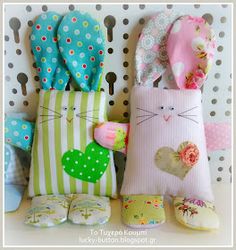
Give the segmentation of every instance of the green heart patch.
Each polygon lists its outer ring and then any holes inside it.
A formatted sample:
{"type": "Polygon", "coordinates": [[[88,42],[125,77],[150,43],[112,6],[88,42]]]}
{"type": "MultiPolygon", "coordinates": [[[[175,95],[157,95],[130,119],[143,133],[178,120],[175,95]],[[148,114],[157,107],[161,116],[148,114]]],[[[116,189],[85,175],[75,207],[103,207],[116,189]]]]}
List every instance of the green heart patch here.
{"type": "Polygon", "coordinates": [[[102,176],[106,170],[109,164],[110,158],[109,150],[104,148],[93,141],[89,144],[87,146],[84,153],[76,149],[72,149],[64,153],[62,159],[62,165],[65,172],[71,176],[78,179],[88,182],[96,183],[102,176]]]}
{"type": "Polygon", "coordinates": [[[198,148],[194,143],[187,141],[185,141],[178,146],[177,152],[172,149],[173,148],[167,147],[163,147],[158,150],[155,156],[155,162],[157,167],[161,170],[171,174],[174,175],[182,180],[183,180],[190,170],[195,166],[199,159],[199,152],[198,148]]]}

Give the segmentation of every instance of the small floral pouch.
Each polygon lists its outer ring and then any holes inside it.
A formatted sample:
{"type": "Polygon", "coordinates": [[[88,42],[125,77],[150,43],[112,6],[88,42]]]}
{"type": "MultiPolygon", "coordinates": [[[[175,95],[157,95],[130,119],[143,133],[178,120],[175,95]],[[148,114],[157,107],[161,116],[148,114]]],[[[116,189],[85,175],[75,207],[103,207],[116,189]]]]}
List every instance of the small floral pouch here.
{"type": "Polygon", "coordinates": [[[176,197],[174,200],[175,215],[177,220],[182,224],[186,226],[194,229],[203,230],[208,230],[215,229],[219,228],[219,220],[217,215],[215,211],[215,208],[213,204],[209,202],[200,200],[198,199],[188,198],[176,197]]]}
{"type": "Polygon", "coordinates": [[[160,224],[165,222],[165,215],[163,203],[163,198],[160,196],[140,195],[136,195],[138,196],[123,196],[122,213],[122,217],[124,224],[128,225],[128,226],[137,228],[140,227],[145,228],[143,227],[149,228],[154,227],[157,225],[155,224],[160,224]]]}
{"type": "Polygon", "coordinates": [[[49,227],[57,225],[62,223],[66,221],[67,217],[70,200],[66,197],[62,195],[48,195],[44,196],[37,196],[32,199],[32,202],[31,207],[27,212],[25,219],[25,224],[31,225],[37,227],[49,227]]]}
{"type": "Polygon", "coordinates": [[[70,208],[68,217],[71,222],[76,224],[87,225],[93,225],[102,224],[106,223],[109,219],[111,214],[111,210],[110,205],[109,198],[105,197],[101,197],[92,195],[82,194],[77,194],[73,196],[70,208]]]}

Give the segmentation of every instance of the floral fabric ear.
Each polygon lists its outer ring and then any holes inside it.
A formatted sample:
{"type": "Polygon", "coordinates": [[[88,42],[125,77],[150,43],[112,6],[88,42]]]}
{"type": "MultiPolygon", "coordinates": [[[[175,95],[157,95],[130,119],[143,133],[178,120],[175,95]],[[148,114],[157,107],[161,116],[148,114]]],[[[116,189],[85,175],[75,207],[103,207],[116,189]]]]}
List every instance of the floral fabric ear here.
{"type": "Polygon", "coordinates": [[[57,30],[62,17],[55,12],[48,12],[39,16],[32,28],[32,32],[30,37],[32,50],[36,61],[37,69],[39,75],[42,88],[46,90],[53,88],[60,90],[64,90],[69,79],[70,74],[65,65],[59,52],[57,44],[57,30]]]}
{"type": "Polygon", "coordinates": [[[177,86],[181,89],[197,89],[201,87],[206,79],[209,70],[212,64],[214,54],[215,44],[215,39],[213,31],[205,20],[201,17],[184,16],[176,20],[171,29],[168,38],[167,45],[167,49],[170,65],[172,69],[177,86]]]}
{"type": "Polygon", "coordinates": [[[86,92],[99,90],[101,77],[103,68],[104,52],[104,41],[100,26],[98,22],[92,18],[87,14],[83,14],[78,11],[73,11],[64,17],[58,29],[58,36],[59,48],[62,55],[67,66],[74,78],[76,82],[81,89],[86,92]]]}
{"type": "Polygon", "coordinates": [[[138,84],[145,85],[153,86],[153,82],[161,76],[165,70],[165,69],[168,64],[168,56],[166,52],[166,44],[168,32],[169,29],[174,20],[175,20],[180,16],[175,13],[167,11],[168,12],[161,12],[154,16],[150,18],[147,24],[143,29],[138,42],[137,47],[135,58],[136,62],[136,74],[138,84]]]}

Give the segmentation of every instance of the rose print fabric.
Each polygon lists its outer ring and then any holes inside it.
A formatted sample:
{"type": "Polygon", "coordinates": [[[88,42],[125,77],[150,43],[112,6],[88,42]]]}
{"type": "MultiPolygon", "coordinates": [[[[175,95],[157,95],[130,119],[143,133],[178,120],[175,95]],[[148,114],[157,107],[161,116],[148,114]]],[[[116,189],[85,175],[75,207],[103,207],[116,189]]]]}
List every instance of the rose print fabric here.
{"type": "Polygon", "coordinates": [[[170,65],[177,85],[180,89],[197,89],[201,87],[206,79],[209,70],[213,62],[214,51],[216,46],[215,41],[215,37],[213,31],[205,20],[201,17],[183,16],[174,22],[169,34],[167,44],[167,51],[169,58],[170,65]]]}
{"type": "Polygon", "coordinates": [[[174,200],[174,206],[176,219],[182,224],[186,226],[194,229],[203,230],[210,230],[219,228],[219,220],[217,214],[216,214],[214,205],[210,202],[205,201],[197,199],[191,198],[176,197],[174,200]]]}

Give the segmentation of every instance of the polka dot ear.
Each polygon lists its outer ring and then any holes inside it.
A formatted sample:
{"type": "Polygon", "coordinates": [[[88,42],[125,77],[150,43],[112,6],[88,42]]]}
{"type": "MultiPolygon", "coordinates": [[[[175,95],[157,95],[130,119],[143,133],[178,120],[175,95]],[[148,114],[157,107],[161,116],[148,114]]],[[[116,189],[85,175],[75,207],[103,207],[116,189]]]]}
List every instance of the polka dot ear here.
{"type": "Polygon", "coordinates": [[[104,42],[103,35],[98,22],[93,19],[87,14],[83,14],[78,11],[73,11],[66,15],[63,19],[58,29],[59,43],[59,48],[61,53],[68,68],[81,90],[87,92],[92,90],[95,91],[99,90],[101,77],[103,68],[104,52],[104,42]]]}
{"type": "Polygon", "coordinates": [[[201,87],[206,79],[209,70],[212,64],[214,52],[216,46],[215,41],[215,37],[213,31],[202,17],[184,16],[175,21],[175,22],[171,28],[167,43],[167,51],[171,68],[177,85],[181,89],[197,89],[201,87]]]}
{"type": "Polygon", "coordinates": [[[168,31],[173,21],[180,17],[176,13],[169,11],[164,12],[160,12],[156,15],[150,18],[146,25],[143,29],[138,41],[135,58],[136,70],[136,79],[138,84],[144,85],[153,86],[153,82],[159,78],[164,72],[168,63],[168,57],[166,51],[166,43],[167,39],[168,31]]]}
{"type": "Polygon", "coordinates": [[[49,89],[53,87],[53,85],[58,86],[54,83],[59,77],[63,79],[63,83],[58,85],[60,89],[64,89],[70,77],[65,73],[68,70],[64,64],[58,49],[57,42],[57,29],[62,18],[63,17],[55,12],[46,12],[48,13],[41,14],[36,21],[32,28],[32,32],[30,37],[32,50],[36,61],[37,69],[40,79],[41,84],[43,89],[49,89]],[[59,76],[58,73],[57,68],[61,68],[59,76]]]}

